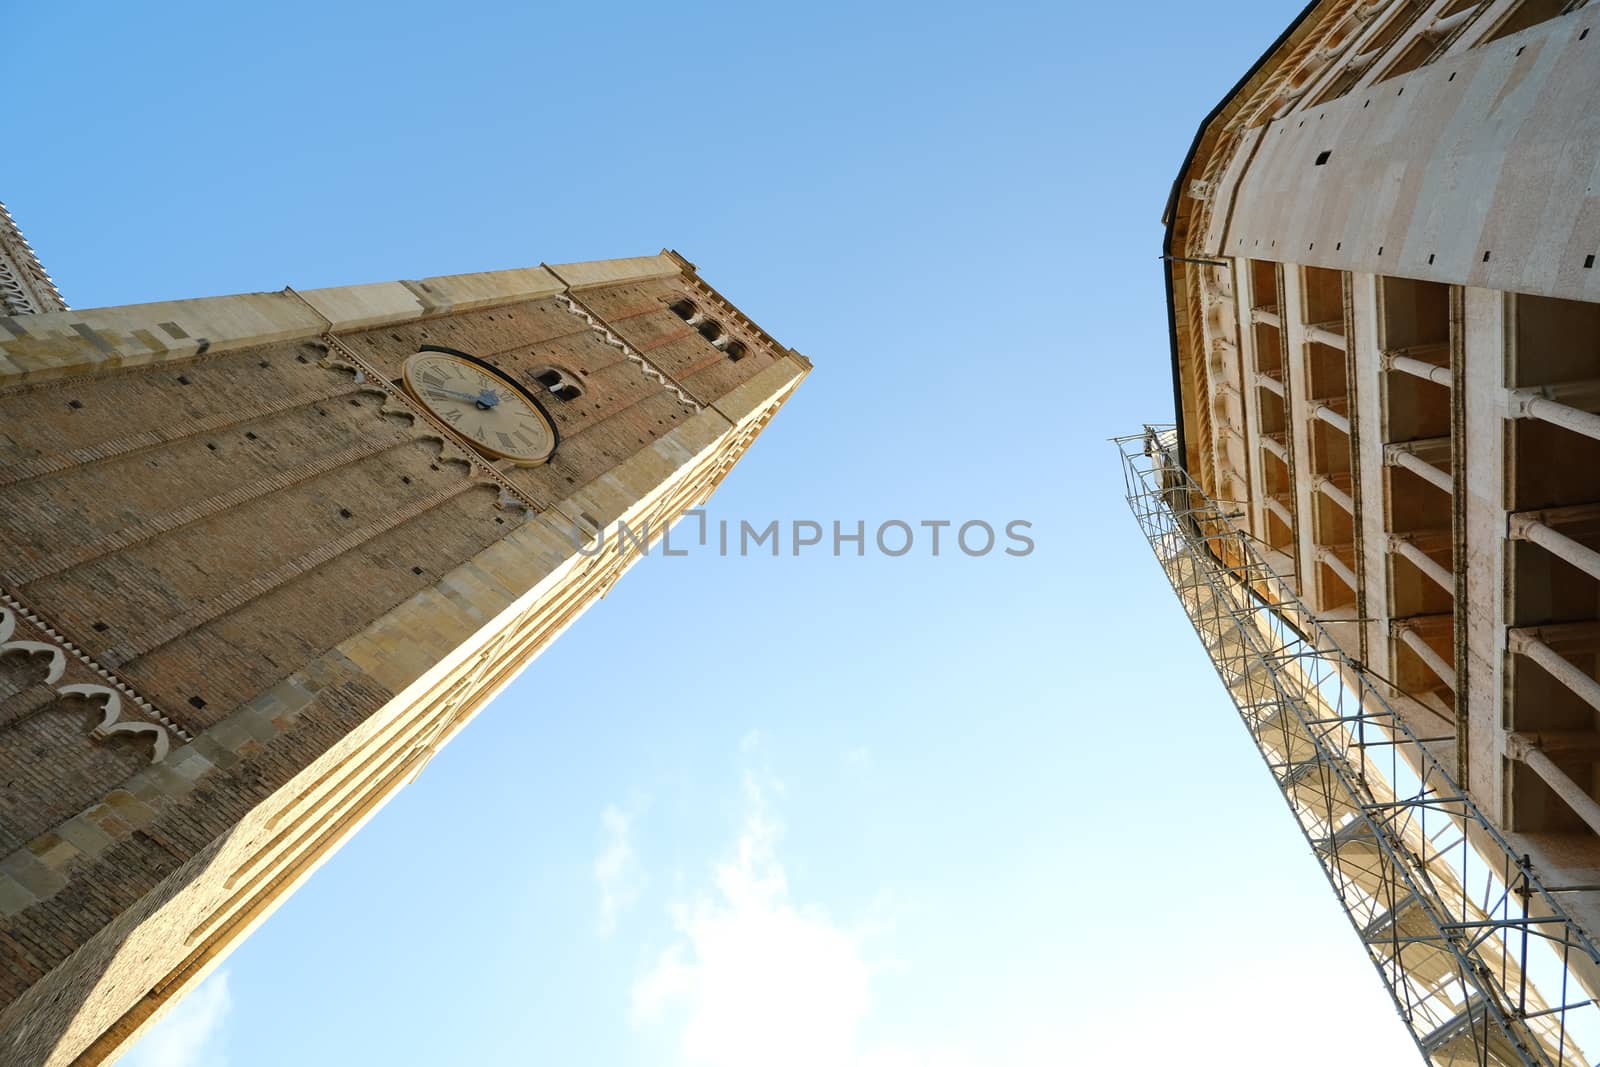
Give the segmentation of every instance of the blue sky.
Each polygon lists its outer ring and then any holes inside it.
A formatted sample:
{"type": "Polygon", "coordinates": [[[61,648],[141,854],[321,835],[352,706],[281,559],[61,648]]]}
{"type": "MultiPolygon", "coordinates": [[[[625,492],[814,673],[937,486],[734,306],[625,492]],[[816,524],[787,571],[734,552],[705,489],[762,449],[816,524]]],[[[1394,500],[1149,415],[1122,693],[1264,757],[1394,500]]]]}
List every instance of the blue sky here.
{"type": "Polygon", "coordinates": [[[1121,478],[1107,437],[1171,415],[1158,219],[1196,123],[1297,11],[1296,3],[1244,0],[1224,5],[510,5],[32,5],[9,20],[8,84],[28,90],[1,192],[71,302],[83,307],[242,291],[331,285],[678,250],[772,334],[815,358],[816,371],[711,501],[713,520],[1030,520],[1038,549],[1027,558],[932,556],[646,559],[265,924],[129,1060],[138,1067],[304,1063],[1006,1067],[1226,1057],[1245,1065],[1410,1063],[1416,1055],[1120,499],[1121,478]]]}

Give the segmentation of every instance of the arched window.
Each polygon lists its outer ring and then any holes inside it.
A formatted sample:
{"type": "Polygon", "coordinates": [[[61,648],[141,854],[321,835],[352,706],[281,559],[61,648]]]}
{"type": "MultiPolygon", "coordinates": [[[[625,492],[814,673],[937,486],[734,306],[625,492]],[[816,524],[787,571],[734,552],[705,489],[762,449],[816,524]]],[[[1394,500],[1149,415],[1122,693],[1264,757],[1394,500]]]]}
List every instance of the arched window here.
{"type": "Polygon", "coordinates": [[[671,305],[670,310],[678,317],[687,322],[692,322],[698,314],[698,310],[694,303],[686,299],[681,299],[671,305]]]}
{"type": "Polygon", "coordinates": [[[698,325],[698,331],[706,340],[715,344],[722,335],[723,331],[720,325],[713,320],[708,320],[698,325]]]}
{"type": "Polygon", "coordinates": [[[529,376],[556,398],[565,401],[575,400],[583,395],[584,390],[574,374],[557,367],[545,366],[529,372],[529,376]]]}
{"type": "Polygon", "coordinates": [[[726,346],[725,351],[727,356],[730,361],[738,361],[744,358],[747,353],[747,347],[741,342],[737,341],[733,341],[726,346]]]}

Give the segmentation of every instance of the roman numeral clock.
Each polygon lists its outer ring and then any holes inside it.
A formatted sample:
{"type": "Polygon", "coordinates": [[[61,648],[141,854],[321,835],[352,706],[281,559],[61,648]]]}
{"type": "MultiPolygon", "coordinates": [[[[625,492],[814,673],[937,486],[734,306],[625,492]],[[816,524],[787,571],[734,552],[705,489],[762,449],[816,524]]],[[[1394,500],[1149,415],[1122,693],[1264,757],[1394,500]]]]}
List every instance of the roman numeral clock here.
{"type": "Polygon", "coordinates": [[[488,362],[460,351],[431,347],[413,354],[403,366],[403,383],[410,395],[479,451],[492,458],[508,460],[520,466],[535,466],[547,462],[558,444],[558,434],[552,421],[534,396],[488,362]]]}

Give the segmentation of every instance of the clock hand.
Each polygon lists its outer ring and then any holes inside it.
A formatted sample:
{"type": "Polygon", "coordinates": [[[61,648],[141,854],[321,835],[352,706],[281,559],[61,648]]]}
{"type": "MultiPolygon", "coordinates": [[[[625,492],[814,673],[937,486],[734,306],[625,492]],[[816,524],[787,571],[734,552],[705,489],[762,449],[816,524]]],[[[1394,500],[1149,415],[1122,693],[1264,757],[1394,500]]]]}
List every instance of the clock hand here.
{"type": "Polygon", "coordinates": [[[442,388],[434,387],[433,391],[447,396],[476,404],[480,409],[487,410],[499,402],[498,394],[490,390],[484,390],[475,395],[442,388]]]}

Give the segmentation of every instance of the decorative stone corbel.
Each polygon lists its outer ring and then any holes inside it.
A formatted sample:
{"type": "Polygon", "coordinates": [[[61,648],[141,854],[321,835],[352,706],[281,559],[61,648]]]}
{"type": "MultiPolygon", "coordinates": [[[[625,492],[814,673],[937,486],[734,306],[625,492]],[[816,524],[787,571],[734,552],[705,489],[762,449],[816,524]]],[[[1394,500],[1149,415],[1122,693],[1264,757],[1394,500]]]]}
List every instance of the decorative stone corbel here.
{"type": "Polygon", "coordinates": [[[44,653],[51,657],[51,664],[44,683],[52,685],[62,677],[66,668],[66,658],[62,650],[44,642],[21,640],[0,644],[0,654],[12,651],[20,651],[32,654],[44,653]]]}
{"type": "Polygon", "coordinates": [[[73,684],[61,687],[56,691],[63,695],[75,695],[91,698],[103,696],[107,699],[102,712],[102,721],[91,730],[91,737],[99,741],[105,741],[113,733],[150,734],[153,742],[152,762],[159,762],[165,758],[170,748],[170,739],[167,729],[163,726],[143,721],[121,720],[122,704],[120,695],[114,690],[104,686],[89,684],[73,684]]]}
{"type": "Polygon", "coordinates": [[[50,665],[43,683],[59,697],[105,698],[101,722],[90,731],[91,738],[101,742],[114,733],[149,734],[152,742],[152,762],[159,762],[169,753],[173,733],[186,742],[191,739],[179,726],[137,695],[120,680],[4,592],[0,592],[0,654],[11,652],[50,655],[50,665]],[[147,718],[124,718],[124,697],[147,718]],[[69,680],[68,684],[59,685],[70,674],[95,680],[91,681],[69,680]],[[29,636],[18,637],[19,631],[29,636]]]}

